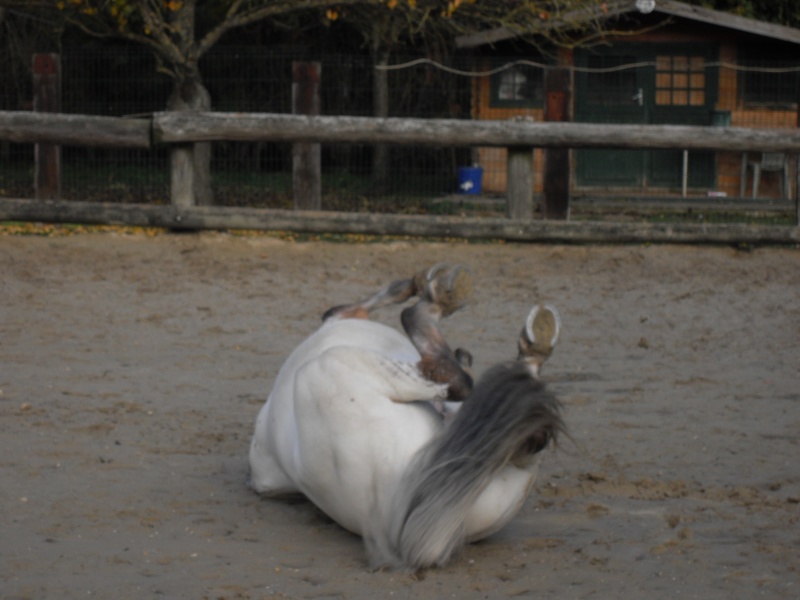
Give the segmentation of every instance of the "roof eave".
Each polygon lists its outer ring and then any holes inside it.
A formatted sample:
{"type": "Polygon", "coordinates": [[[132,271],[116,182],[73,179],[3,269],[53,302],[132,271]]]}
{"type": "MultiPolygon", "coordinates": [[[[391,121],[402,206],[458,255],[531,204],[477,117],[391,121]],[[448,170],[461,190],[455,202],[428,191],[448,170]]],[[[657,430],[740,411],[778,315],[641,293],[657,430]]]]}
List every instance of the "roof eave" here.
{"type": "Polygon", "coordinates": [[[657,0],[655,11],[671,16],[684,18],[700,22],[792,43],[800,44],[800,29],[770,23],[688,4],[671,0],[657,0]]]}
{"type": "Polygon", "coordinates": [[[584,8],[566,13],[556,20],[542,20],[538,27],[528,30],[524,34],[506,27],[499,28],[456,37],[455,44],[457,48],[471,48],[518,38],[524,35],[530,36],[545,35],[549,32],[573,23],[578,19],[584,18],[588,20],[608,19],[631,11],[626,2],[607,3],[605,9],[597,8],[592,10],[584,8]],[[624,4],[627,8],[621,8],[624,4]]]}
{"type": "MultiPolygon", "coordinates": [[[[668,16],[677,17],[778,40],[800,45],[800,29],[765,22],[671,0],[657,0],[654,12],[668,16]]],[[[456,48],[471,48],[521,37],[521,33],[505,28],[498,28],[492,30],[461,36],[455,40],[456,48]]],[[[609,18],[636,11],[631,2],[627,7],[608,11],[602,18],[609,18]]],[[[544,23],[539,31],[530,30],[527,35],[543,34],[558,24],[544,23]]]]}

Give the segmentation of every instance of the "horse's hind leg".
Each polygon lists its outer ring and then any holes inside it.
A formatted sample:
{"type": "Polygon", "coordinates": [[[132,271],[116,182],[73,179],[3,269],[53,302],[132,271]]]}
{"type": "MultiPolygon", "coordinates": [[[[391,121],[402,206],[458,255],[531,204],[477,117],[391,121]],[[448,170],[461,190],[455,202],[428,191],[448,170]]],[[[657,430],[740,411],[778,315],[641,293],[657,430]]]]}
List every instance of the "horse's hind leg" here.
{"type": "Polygon", "coordinates": [[[418,367],[423,376],[431,381],[448,384],[448,398],[452,400],[460,400],[466,397],[471,390],[473,381],[471,375],[463,368],[471,363],[471,357],[463,350],[454,352],[446,342],[438,326],[438,321],[443,317],[448,316],[465,305],[472,291],[472,279],[468,271],[461,267],[449,268],[445,267],[429,272],[424,283],[420,282],[420,301],[402,312],[401,321],[408,336],[419,352],[421,357],[418,367]]]}
{"type": "MultiPolygon", "coordinates": [[[[351,318],[368,319],[371,312],[376,309],[392,304],[400,304],[415,296],[425,299],[431,299],[435,293],[446,316],[462,307],[471,290],[460,289],[455,293],[448,289],[447,279],[460,268],[452,269],[445,265],[437,265],[431,268],[420,271],[411,278],[393,281],[373,295],[359,302],[336,306],[326,311],[323,316],[323,321],[332,318],[342,319],[351,318]]],[[[464,284],[464,277],[457,277],[458,285],[463,288],[464,284]]]]}
{"type": "Polygon", "coordinates": [[[542,365],[550,356],[559,338],[561,323],[559,313],[552,305],[538,305],[533,307],[526,320],[525,325],[520,335],[518,343],[518,359],[527,363],[536,377],[542,365]]]}

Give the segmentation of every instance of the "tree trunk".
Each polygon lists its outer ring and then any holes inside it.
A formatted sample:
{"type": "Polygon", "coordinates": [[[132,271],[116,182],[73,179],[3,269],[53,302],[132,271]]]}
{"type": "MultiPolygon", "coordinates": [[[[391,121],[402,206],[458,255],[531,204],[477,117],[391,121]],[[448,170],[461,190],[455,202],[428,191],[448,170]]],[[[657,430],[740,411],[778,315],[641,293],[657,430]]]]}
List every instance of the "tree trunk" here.
{"type": "MultiPolygon", "coordinates": [[[[173,202],[179,197],[179,204],[186,205],[211,206],[214,202],[211,178],[211,155],[212,149],[210,141],[184,146],[174,146],[171,151],[171,165],[173,173],[173,202]],[[181,182],[176,180],[176,173],[184,173],[192,180],[181,182]]],[[[167,105],[168,111],[209,111],[211,107],[210,95],[202,83],[199,73],[176,82],[167,105]]]]}
{"type": "MultiPolygon", "coordinates": [[[[373,87],[374,117],[385,118],[389,116],[389,96],[388,73],[386,69],[373,69],[373,87]]],[[[389,147],[384,145],[375,145],[373,152],[372,177],[374,186],[378,191],[386,188],[389,177],[389,166],[390,162],[389,147]]],[[[373,54],[375,65],[385,67],[388,63],[389,55],[388,51],[379,49],[376,42],[373,54]]]]}

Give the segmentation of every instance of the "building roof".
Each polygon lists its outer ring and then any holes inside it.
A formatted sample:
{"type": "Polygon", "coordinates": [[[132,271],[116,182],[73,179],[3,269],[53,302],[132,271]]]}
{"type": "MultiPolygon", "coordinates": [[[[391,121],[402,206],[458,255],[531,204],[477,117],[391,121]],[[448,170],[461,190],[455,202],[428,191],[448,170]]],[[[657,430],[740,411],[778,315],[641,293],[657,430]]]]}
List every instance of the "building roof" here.
{"type": "MultiPolygon", "coordinates": [[[[774,24],[671,0],[656,0],[652,13],[689,20],[796,44],[800,44],[800,29],[774,24]]],[[[463,36],[456,39],[456,46],[460,48],[471,48],[520,37],[521,33],[505,28],[498,28],[491,30],[463,36]]],[[[624,14],[638,12],[633,0],[627,0],[614,3],[609,2],[606,12],[601,15],[597,13],[588,16],[591,18],[610,18],[624,14]]],[[[576,12],[568,14],[557,22],[543,22],[542,33],[547,29],[552,29],[582,16],[576,12]]],[[[528,33],[537,34],[536,30],[528,33]]]]}

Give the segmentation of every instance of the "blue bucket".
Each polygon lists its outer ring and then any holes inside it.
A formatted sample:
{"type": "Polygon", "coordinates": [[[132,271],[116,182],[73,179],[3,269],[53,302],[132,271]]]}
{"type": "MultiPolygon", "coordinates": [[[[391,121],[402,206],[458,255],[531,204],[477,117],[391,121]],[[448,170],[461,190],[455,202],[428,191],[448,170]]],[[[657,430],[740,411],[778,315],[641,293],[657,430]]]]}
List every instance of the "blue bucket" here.
{"type": "Polygon", "coordinates": [[[482,183],[483,169],[480,167],[460,167],[458,170],[458,192],[461,194],[480,195],[482,192],[482,183]]]}

